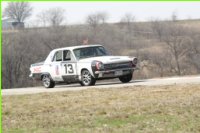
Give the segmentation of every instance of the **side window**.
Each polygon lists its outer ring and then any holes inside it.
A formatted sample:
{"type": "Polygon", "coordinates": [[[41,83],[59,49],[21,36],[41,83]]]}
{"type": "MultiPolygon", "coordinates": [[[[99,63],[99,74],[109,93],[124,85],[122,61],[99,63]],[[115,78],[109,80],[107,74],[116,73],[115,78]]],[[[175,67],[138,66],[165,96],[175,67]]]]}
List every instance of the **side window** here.
{"type": "Polygon", "coordinates": [[[54,60],[52,61],[62,61],[62,51],[57,51],[54,57],[54,60]]]}
{"type": "Polygon", "coordinates": [[[63,53],[63,61],[71,61],[71,52],[68,50],[64,50],[63,53]]]}

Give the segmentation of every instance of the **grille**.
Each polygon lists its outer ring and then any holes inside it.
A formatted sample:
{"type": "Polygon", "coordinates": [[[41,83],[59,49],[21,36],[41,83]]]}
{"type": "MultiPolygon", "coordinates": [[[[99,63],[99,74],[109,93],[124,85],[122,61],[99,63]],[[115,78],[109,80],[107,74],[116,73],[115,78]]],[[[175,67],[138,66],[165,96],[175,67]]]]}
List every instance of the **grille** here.
{"type": "Polygon", "coordinates": [[[132,62],[122,62],[124,63],[119,63],[105,64],[104,66],[105,70],[119,69],[126,68],[130,68],[132,64],[130,63],[132,62]]]}

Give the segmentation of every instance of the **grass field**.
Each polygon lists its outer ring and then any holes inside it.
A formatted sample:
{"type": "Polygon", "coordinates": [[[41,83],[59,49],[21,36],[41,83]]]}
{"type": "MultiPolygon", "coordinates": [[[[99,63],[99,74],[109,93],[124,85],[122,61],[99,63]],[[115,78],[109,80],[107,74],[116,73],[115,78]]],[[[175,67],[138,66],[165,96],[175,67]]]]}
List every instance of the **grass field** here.
{"type": "Polygon", "coordinates": [[[111,133],[115,132],[124,133],[153,133],[162,132],[167,133],[200,132],[200,85],[174,85],[170,86],[158,86],[150,87],[138,86],[122,88],[96,89],[91,89],[80,91],[71,91],[52,93],[45,93],[29,95],[7,96],[3,96],[2,107],[3,107],[2,111],[3,133],[27,133],[31,132],[38,133],[64,133],[68,132],[87,133],[94,133],[98,132],[105,133],[111,133]]]}

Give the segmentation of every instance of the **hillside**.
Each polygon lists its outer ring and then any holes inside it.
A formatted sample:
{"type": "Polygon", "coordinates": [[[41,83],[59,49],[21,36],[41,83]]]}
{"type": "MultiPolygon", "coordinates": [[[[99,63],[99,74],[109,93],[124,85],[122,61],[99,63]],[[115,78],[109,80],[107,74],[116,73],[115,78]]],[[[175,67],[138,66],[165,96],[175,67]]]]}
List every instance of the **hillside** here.
{"type": "Polygon", "coordinates": [[[3,63],[3,88],[23,87],[39,85],[37,83],[28,78],[29,73],[29,66],[33,63],[43,61],[51,50],[55,48],[71,46],[77,45],[81,45],[84,39],[88,39],[90,44],[102,44],[114,55],[124,55],[135,56],[139,58],[140,62],[138,66],[141,70],[136,71],[134,75],[134,79],[180,75],[191,75],[200,73],[200,20],[183,20],[179,21],[163,21],[141,22],[130,23],[100,24],[96,26],[88,25],[82,25],[54,27],[35,28],[13,31],[3,31],[2,37],[3,63]]]}

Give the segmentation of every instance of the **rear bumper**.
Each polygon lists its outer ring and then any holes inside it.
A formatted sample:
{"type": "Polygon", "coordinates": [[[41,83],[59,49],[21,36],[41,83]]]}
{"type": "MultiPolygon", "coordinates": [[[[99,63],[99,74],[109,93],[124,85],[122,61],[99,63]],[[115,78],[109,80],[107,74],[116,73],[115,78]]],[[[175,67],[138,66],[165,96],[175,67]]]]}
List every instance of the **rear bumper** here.
{"type": "Polygon", "coordinates": [[[35,74],[31,73],[29,76],[29,78],[31,78],[35,80],[41,80],[41,73],[33,73],[35,74]]]}
{"type": "Polygon", "coordinates": [[[95,78],[99,79],[104,78],[113,78],[120,77],[126,75],[134,73],[132,72],[137,68],[126,68],[124,69],[116,69],[110,70],[100,71],[96,71],[94,72],[95,78]]]}
{"type": "Polygon", "coordinates": [[[29,76],[29,78],[32,78],[33,76],[32,72],[29,76]]]}

